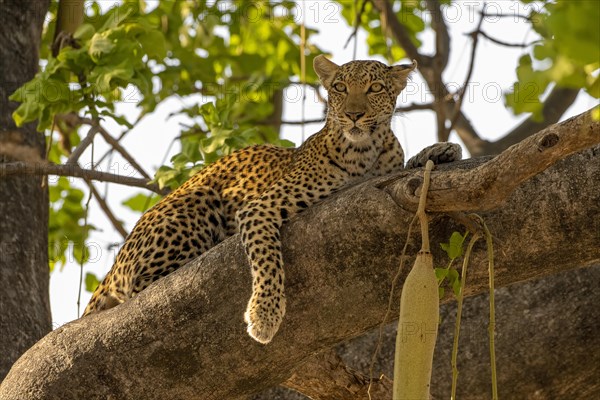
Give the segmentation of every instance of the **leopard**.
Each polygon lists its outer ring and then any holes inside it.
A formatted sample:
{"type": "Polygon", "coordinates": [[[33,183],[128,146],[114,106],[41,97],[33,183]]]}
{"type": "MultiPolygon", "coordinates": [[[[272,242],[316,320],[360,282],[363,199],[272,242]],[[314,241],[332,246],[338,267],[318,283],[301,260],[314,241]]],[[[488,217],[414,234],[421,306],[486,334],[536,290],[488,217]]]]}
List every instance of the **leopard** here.
{"type": "MultiPolygon", "coordinates": [[[[128,300],[157,280],[180,268],[232,235],[239,234],[250,268],[251,292],[244,315],[248,335],[259,343],[266,344],[272,341],[278,331],[286,312],[285,279],[280,230],[291,218],[341,190],[368,178],[391,174],[404,169],[404,152],[391,127],[398,96],[405,89],[410,75],[417,67],[416,63],[389,66],[376,60],[358,60],[339,65],[322,55],[314,57],[313,68],[327,93],[327,111],[323,128],[311,136],[297,148],[286,148],[265,144],[248,147],[234,152],[205,167],[143,214],[121,248],[110,271],[94,292],[82,316],[114,307],[128,300]]],[[[424,149],[405,164],[412,168],[422,167],[430,158],[434,163],[451,162],[461,158],[461,146],[453,143],[437,143],[424,149]]]]}

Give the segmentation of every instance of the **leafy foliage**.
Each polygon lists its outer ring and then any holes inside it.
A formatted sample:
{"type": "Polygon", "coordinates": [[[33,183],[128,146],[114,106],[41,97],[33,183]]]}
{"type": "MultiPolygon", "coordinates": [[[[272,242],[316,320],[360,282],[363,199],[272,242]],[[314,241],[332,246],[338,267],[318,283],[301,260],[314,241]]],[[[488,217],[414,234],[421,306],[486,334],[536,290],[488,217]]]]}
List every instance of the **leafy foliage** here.
{"type": "MultiPolygon", "coordinates": [[[[74,34],[75,43],[62,49],[55,58],[48,52],[54,36],[58,0],[52,2],[43,35],[41,54],[43,68],[32,80],[14,93],[10,99],[22,103],[12,115],[18,126],[37,119],[38,130],[46,132],[51,138],[53,125],[61,128],[61,119],[55,117],[71,113],[96,120],[111,118],[125,129],[130,129],[132,125],[114,104],[131,101],[131,93],[135,93],[142,117],[151,112],[164,100],[173,96],[188,97],[194,105],[184,108],[176,114],[186,114],[193,122],[178,135],[182,150],[172,158],[170,164],[159,168],[153,180],[161,186],[176,187],[204,166],[235,150],[252,144],[269,143],[291,147],[291,142],[280,140],[277,124],[273,124],[274,100],[286,86],[299,81],[300,67],[300,28],[294,18],[295,2],[285,1],[225,2],[203,1],[151,2],[132,0],[110,5],[100,2],[87,2],[84,22],[74,34]]],[[[70,253],[77,261],[86,256],[82,246],[92,226],[83,226],[83,192],[71,186],[68,180],[61,178],[56,185],[51,186],[51,203],[50,252],[51,265],[65,262],[70,253]]],[[[71,149],[82,140],[77,128],[67,133],[70,145],[64,149],[56,139],[51,141],[49,159],[56,163],[64,162],[71,149]]],[[[124,204],[140,213],[157,200],[156,196],[148,201],[144,195],[135,195],[124,204]]],[[[307,64],[320,52],[314,45],[308,45],[307,64]]],[[[306,73],[306,83],[316,83],[317,76],[311,70],[306,73]]]]}
{"type": "Polygon", "coordinates": [[[49,255],[50,269],[53,270],[56,264],[60,264],[64,265],[68,256],[80,263],[85,263],[89,256],[85,243],[88,233],[95,228],[91,225],[84,225],[85,210],[82,204],[84,197],[83,191],[72,187],[67,177],[60,177],[55,185],[49,185],[50,210],[48,231],[49,239],[49,255]]]}
{"type": "Polygon", "coordinates": [[[514,83],[512,92],[506,95],[506,104],[517,114],[528,112],[538,119],[542,118],[543,95],[552,83],[562,87],[581,88],[595,98],[600,98],[600,25],[600,3],[595,1],[558,0],[554,3],[546,3],[541,11],[533,11],[529,17],[533,28],[542,38],[541,42],[533,46],[532,52],[521,56],[517,70],[518,82],[514,83]]]}
{"type": "Polygon", "coordinates": [[[446,280],[448,285],[450,287],[451,287],[455,295],[458,296],[460,292],[460,276],[457,270],[453,266],[454,261],[463,256],[463,251],[464,243],[468,235],[468,232],[463,235],[458,232],[453,232],[448,243],[441,243],[440,246],[447,254],[450,260],[446,268],[435,268],[435,273],[438,280],[439,288],[439,295],[441,299],[444,295],[446,290],[442,286],[446,280]]]}

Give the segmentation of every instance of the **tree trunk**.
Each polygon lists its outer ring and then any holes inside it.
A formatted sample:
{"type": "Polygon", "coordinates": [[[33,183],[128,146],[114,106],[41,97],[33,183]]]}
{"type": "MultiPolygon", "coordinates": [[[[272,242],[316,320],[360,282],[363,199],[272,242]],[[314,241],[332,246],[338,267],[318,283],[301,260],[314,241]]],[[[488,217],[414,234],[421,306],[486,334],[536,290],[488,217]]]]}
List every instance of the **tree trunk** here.
{"type": "MultiPolygon", "coordinates": [[[[391,195],[380,189],[381,178],[344,191],[307,210],[284,227],[282,234],[286,266],[288,310],[284,323],[272,343],[264,346],[252,341],[245,332],[242,315],[250,290],[247,262],[238,237],[230,238],[187,266],[160,280],[131,300],[113,309],[70,323],[51,333],[33,347],[17,362],[0,388],[2,400],[41,399],[205,399],[242,398],[284,381],[314,355],[336,344],[365,333],[380,323],[386,311],[391,280],[396,272],[408,225],[413,214],[394,201],[391,195]]],[[[503,205],[494,210],[482,213],[495,238],[497,287],[599,263],[598,224],[600,197],[600,147],[596,146],[561,161],[518,187],[503,205]]],[[[487,291],[486,246],[476,245],[465,294],[472,296],[487,291]]],[[[515,374],[525,375],[535,360],[524,358],[503,362],[499,385],[505,393],[512,387],[515,374]]],[[[440,216],[431,224],[431,243],[446,242],[452,230],[465,230],[447,217],[440,216]]],[[[436,173],[432,180],[432,194],[463,173],[454,166],[436,173]]],[[[413,170],[403,179],[394,183],[394,187],[411,186],[420,173],[413,170]]],[[[582,127],[586,135],[600,142],[598,122],[582,127]]],[[[584,365],[581,377],[598,376],[600,365],[584,365]]],[[[600,394],[598,383],[588,379],[584,383],[589,393],[600,394]]],[[[412,238],[407,254],[415,255],[419,238],[412,238]]],[[[436,264],[444,264],[444,258],[434,246],[436,264]]],[[[552,377],[533,377],[539,386],[552,377]]],[[[538,390],[531,386],[520,388],[534,395],[538,390]]],[[[540,147],[538,157],[553,151],[540,147]]],[[[559,147],[566,139],[559,134],[556,139],[559,147]]],[[[473,168],[482,162],[472,161],[466,167],[473,168]]],[[[498,326],[498,337],[508,334],[498,326]]],[[[395,301],[392,316],[397,315],[398,305],[395,301]]]]}
{"type": "MultiPolygon", "coordinates": [[[[49,280],[47,238],[48,202],[46,179],[38,177],[20,177],[0,178],[0,381],[4,378],[16,359],[51,329],[51,321],[48,291],[49,280]]],[[[43,20],[49,4],[47,0],[24,1],[4,0],[0,2],[0,91],[0,150],[10,149],[28,152],[44,157],[44,136],[35,130],[35,124],[29,124],[17,130],[11,116],[17,105],[7,99],[15,90],[33,77],[38,69],[38,55],[43,20]]],[[[6,155],[7,151],[0,151],[0,164],[13,161],[6,155]]]]}

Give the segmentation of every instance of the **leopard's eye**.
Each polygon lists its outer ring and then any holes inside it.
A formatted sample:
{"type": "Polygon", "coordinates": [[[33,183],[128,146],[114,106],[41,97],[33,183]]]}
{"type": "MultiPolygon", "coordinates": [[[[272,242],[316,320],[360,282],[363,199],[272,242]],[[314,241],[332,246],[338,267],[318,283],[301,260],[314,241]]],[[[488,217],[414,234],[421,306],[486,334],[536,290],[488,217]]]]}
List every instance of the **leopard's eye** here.
{"type": "Polygon", "coordinates": [[[341,82],[338,82],[334,84],[333,87],[336,91],[343,93],[346,92],[346,86],[345,84],[341,82]]]}
{"type": "Polygon", "coordinates": [[[384,88],[384,87],[381,83],[377,82],[376,82],[372,84],[369,89],[369,92],[374,93],[381,92],[384,88]]]}

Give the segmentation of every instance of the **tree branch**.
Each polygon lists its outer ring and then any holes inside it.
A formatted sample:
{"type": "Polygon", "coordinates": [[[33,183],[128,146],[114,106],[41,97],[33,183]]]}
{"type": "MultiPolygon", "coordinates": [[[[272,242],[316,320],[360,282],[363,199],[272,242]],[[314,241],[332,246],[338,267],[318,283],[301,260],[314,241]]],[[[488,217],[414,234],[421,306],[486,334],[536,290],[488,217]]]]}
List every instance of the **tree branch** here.
{"type": "Polygon", "coordinates": [[[113,226],[119,233],[124,240],[127,237],[128,233],[124,228],[121,222],[115,216],[108,205],[105,200],[100,194],[94,185],[90,180],[86,180],[88,186],[94,197],[109,220],[113,226]]]}
{"type": "Polygon", "coordinates": [[[127,161],[145,178],[149,180],[151,179],[150,175],[146,173],[139,163],[137,163],[135,159],[120,145],[119,141],[114,138],[100,125],[98,125],[98,131],[107,142],[109,144],[121,154],[125,159],[127,161]]]}
{"type": "Polygon", "coordinates": [[[532,134],[552,124],[556,123],[573,103],[579,93],[579,89],[564,88],[555,86],[550,93],[544,102],[542,111],[543,121],[534,121],[532,117],[529,118],[509,132],[496,142],[486,142],[482,148],[482,152],[476,154],[496,154],[500,153],[512,145],[517,143],[528,137],[532,134]]]}
{"type": "Polygon", "coordinates": [[[434,106],[432,103],[419,104],[417,103],[414,103],[403,106],[397,107],[394,112],[397,113],[401,113],[408,112],[416,110],[433,110],[434,106]]]}
{"type": "Polygon", "coordinates": [[[494,43],[505,47],[509,47],[526,48],[532,46],[532,45],[540,42],[540,40],[535,41],[528,43],[511,43],[503,41],[500,40],[492,37],[481,30],[479,30],[474,32],[471,34],[476,34],[480,35],[494,43]]]}
{"type": "MultiPolygon", "coordinates": [[[[445,132],[443,137],[446,142],[451,132],[454,128],[460,116],[461,109],[465,94],[467,88],[470,82],[474,68],[475,59],[478,42],[478,36],[476,33],[472,33],[470,36],[472,39],[472,45],[467,75],[465,79],[464,83],[458,93],[458,99],[454,105],[453,111],[450,115],[450,125],[445,132]]],[[[484,20],[482,15],[479,21],[475,32],[479,32],[484,20]]]]}
{"type": "Polygon", "coordinates": [[[93,170],[83,169],[77,165],[59,165],[48,162],[32,163],[19,161],[15,162],[0,164],[0,178],[14,175],[33,176],[40,176],[51,175],[77,177],[97,181],[108,182],[120,184],[128,186],[144,188],[163,195],[169,192],[165,189],[160,189],[157,185],[148,183],[148,180],[144,179],[125,176],[93,170]]]}
{"type": "Polygon", "coordinates": [[[434,58],[439,61],[439,66],[442,71],[445,70],[449,60],[450,48],[450,38],[447,25],[446,25],[439,0],[427,0],[426,5],[431,15],[431,25],[436,35],[436,53],[434,58]]]}
{"type": "MultiPolygon", "coordinates": [[[[482,211],[489,210],[499,207],[513,191],[517,187],[528,179],[546,169],[560,159],[581,150],[600,143],[600,122],[592,120],[591,110],[547,128],[511,147],[487,163],[477,168],[448,176],[439,184],[431,186],[427,202],[427,211],[446,212],[475,210],[482,211]]],[[[402,179],[401,184],[394,183],[394,178],[387,178],[379,187],[384,187],[396,201],[406,206],[410,205],[415,210],[419,200],[419,194],[414,191],[421,185],[418,180],[414,181],[402,179]]],[[[435,181],[436,172],[432,172],[432,180],[435,181]]],[[[404,177],[410,172],[404,172],[399,177],[404,177]]],[[[436,173],[445,176],[444,172],[436,173]]]]}
{"type": "MultiPolygon", "coordinates": [[[[2,400],[43,399],[166,399],[234,399],[258,392],[290,378],[294,371],[316,354],[339,342],[363,333],[378,325],[386,311],[391,279],[395,275],[408,224],[413,215],[376,187],[381,178],[338,193],[293,219],[281,231],[286,266],[288,311],[279,333],[268,346],[259,345],[247,336],[242,316],[251,284],[246,258],[239,238],[234,236],[183,268],[160,280],[131,300],[117,307],[68,324],[52,332],[33,347],[16,363],[0,388],[2,400]]],[[[496,237],[497,287],[600,262],[600,249],[597,245],[600,162],[600,145],[560,162],[516,188],[509,186],[500,194],[513,193],[499,208],[483,215],[496,237]],[[556,243],[567,243],[568,249],[557,249],[556,243]],[[555,210],[577,210],[562,213],[555,210]]],[[[513,176],[529,163],[549,167],[559,149],[573,149],[577,138],[588,141],[591,133],[598,143],[598,122],[590,122],[580,116],[555,127],[540,136],[558,138],[558,144],[534,142],[542,147],[515,146],[503,159],[507,167],[497,171],[513,176]]],[[[458,197],[451,192],[469,192],[477,188],[483,196],[489,191],[475,182],[451,188],[465,174],[460,165],[452,165],[434,174],[428,203],[439,204],[443,192],[449,205],[458,197]]],[[[466,296],[487,290],[487,271],[484,267],[487,257],[484,248],[475,248],[466,296]]],[[[457,229],[448,219],[438,218],[431,228],[432,243],[446,241],[451,231],[457,229]]],[[[407,187],[406,182],[417,182],[421,172],[414,169],[393,186],[407,187]]],[[[474,160],[462,166],[468,172],[482,162],[474,160]]],[[[460,204],[440,208],[463,209],[460,204]]],[[[413,255],[417,249],[413,243],[408,252],[413,255]]],[[[507,177],[499,174],[496,179],[505,182],[507,177]]],[[[500,195],[493,186],[491,192],[500,195]]],[[[481,204],[487,209],[488,201],[481,204]]]]}
{"type": "Polygon", "coordinates": [[[83,153],[89,146],[93,141],[95,136],[99,131],[99,125],[90,126],[90,128],[86,136],[76,147],[69,156],[65,164],[77,164],[79,159],[83,153]]]}
{"type": "Polygon", "coordinates": [[[386,22],[385,26],[389,27],[395,39],[398,43],[405,51],[408,57],[408,58],[416,60],[419,66],[419,70],[424,71],[429,71],[432,64],[432,59],[431,57],[420,54],[417,48],[414,44],[405,28],[395,16],[392,6],[388,0],[373,0],[372,2],[374,6],[383,16],[386,22]]]}

